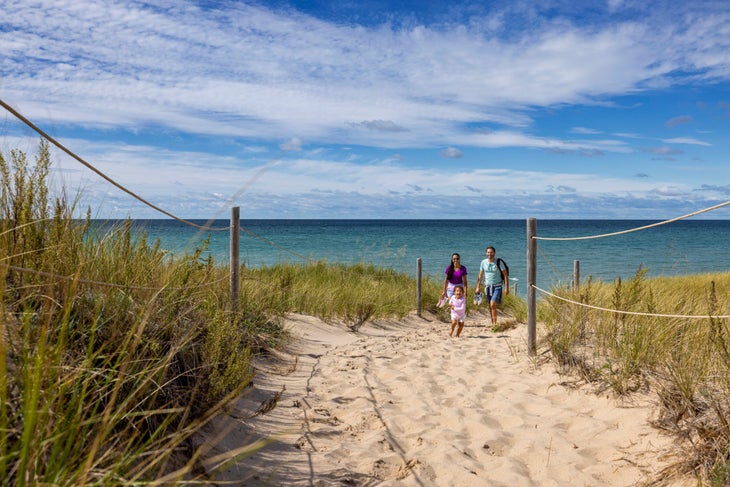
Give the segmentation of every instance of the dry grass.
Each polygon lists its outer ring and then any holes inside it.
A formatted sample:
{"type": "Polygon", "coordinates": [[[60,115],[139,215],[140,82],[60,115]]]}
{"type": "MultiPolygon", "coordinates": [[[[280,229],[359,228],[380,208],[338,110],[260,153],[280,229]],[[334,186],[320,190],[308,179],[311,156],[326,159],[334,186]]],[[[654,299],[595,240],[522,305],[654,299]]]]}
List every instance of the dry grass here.
{"type": "Polygon", "coordinates": [[[730,485],[730,339],[727,319],[716,317],[730,314],[730,273],[645,279],[645,270],[639,269],[635,277],[627,282],[601,283],[589,282],[576,291],[568,289],[553,290],[554,294],[573,301],[602,308],[640,313],[691,316],[712,316],[704,318],[662,317],[607,312],[580,306],[549,297],[540,303],[539,318],[545,325],[545,339],[559,368],[578,374],[586,380],[621,395],[648,388],[656,394],[659,411],[655,425],[676,435],[679,461],[662,475],[690,474],[711,485],[730,485]]]}
{"type": "MultiPolygon", "coordinates": [[[[368,266],[332,266],[321,262],[304,266],[282,265],[264,269],[243,269],[238,310],[229,310],[228,269],[201,258],[206,242],[190,254],[172,259],[156,243],[148,243],[144,234],[132,234],[130,222],[113,227],[95,225],[90,219],[74,220],[75,204],[63,195],[51,199],[47,185],[50,162],[47,144],[42,142],[34,162],[19,150],[0,158],[0,430],[0,485],[131,485],[195,483],[200,480],[195,463],[201,452],[192,451],[191,435],[242,393],[253,377],[252,357],[280,344],[286,338],[280,319],[292,310],[330,319],[344,319],[355,332],[368,318],[405,316],[414,306],[414,279],[368,266]]],[[[425,285],[435,295],[436,284],[425,285]]],[[[243,445],[239,454],[255,447],[243,445]]]]}

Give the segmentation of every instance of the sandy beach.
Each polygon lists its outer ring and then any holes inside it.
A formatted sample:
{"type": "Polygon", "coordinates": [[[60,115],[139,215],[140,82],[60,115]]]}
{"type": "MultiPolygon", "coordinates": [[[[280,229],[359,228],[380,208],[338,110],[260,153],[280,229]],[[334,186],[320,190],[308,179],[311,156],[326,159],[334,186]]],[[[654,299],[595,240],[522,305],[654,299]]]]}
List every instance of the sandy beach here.
{"type": "Polygon", "coordinates": [[[672,460],[666,454],[673,440],[648,424],[653,412],[649,396],[633,395],[628,401],[615,398],[609,392],[599,393],[569,376],[560,376],[540,349],[536,358],[527,356],[525,324],[503,332],[493,332],[484,326],[484,316],[468,317],[461,338],[449,338],[450,325],[436,320],[434,316],[414,314],[401,321],[368,323],[355,334],[341,325],[329,324],[308,316],[292,315],[286,324],[295,338],[285,351],[257,363],[258,371],[253,387],[225,415],[216,419],[196,441],[211,448],[201,463],[209,471],[233,452],[246,452],[212,476],[210,485],[265,486],[617,486],[652,485],[656,474],[672,460]],[[251,453],[252,443],[261,447],[251,453]]]}

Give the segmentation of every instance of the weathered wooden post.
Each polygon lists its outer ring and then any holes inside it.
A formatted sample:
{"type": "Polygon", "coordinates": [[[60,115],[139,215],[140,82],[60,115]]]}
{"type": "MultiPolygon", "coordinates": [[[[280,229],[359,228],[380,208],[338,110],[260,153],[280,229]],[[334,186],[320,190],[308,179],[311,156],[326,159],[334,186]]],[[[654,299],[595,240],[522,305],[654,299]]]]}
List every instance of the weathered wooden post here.
{"type": "Polygon", "coordinates": [[[422,313],[422,258],[417,258],[417,286],[416,290],[417,308],[417,316],[421,317],[422,313]]]}
{"type": "Polygon", "coordinates": [[[580,285],[580,261],[578,260],[574,260],[573,267],[573,291],[577,291],[580,285]]]}
{"type": "Polygon", "coordinates": [[[535,239],[537,226],[535,218],[527,218],[527,261],[526,265],[527,269],[527,318],[528,340],[528,353],[533,356],[536,355],[536,253],[537,239],[535,239]]]}
{"type": "Polygon", "coordinates": [[[238,310],[240,275],[239,261],[240,257],[240,207],[234,207],[231,209],[230,230],[230,301],[232,317],[235,316],[238,310]]]}

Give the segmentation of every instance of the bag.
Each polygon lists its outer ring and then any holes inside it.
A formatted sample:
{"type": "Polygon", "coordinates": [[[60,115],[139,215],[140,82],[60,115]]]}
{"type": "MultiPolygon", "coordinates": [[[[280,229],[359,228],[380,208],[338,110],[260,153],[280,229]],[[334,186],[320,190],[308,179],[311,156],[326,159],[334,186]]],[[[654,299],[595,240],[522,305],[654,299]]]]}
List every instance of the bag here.
{"type": "Polygon", "coordinates": [[[501,258],[497,258],[496,263],[499,270],[503,279],[505,285],[509,285],[508,278],[509,280],[509,267],[506,262],[502,259],[501,258]]]}

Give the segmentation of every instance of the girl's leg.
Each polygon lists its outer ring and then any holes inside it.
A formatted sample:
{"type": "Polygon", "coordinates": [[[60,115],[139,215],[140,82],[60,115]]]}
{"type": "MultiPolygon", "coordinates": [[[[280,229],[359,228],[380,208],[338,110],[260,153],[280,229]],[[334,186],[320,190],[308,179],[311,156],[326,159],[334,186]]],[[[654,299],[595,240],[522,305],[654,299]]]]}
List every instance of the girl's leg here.
{"type": "MultiPolygon", "coordinates": [[[[449,336],[453,336],[453,333],[455,328],[457,324],[457,322],[456,320],[452,320],[451,330],[449,336]]],[[[458,337],[458,334],[457,335],[458,337]]]]}
{"type": "Polygon", "coordinates": [[[458,323],[458,327],[456,335],[456,337],[459,337],[462,330],[464,326],[464,322],[463,321],[459,321],[458,323]]]}

